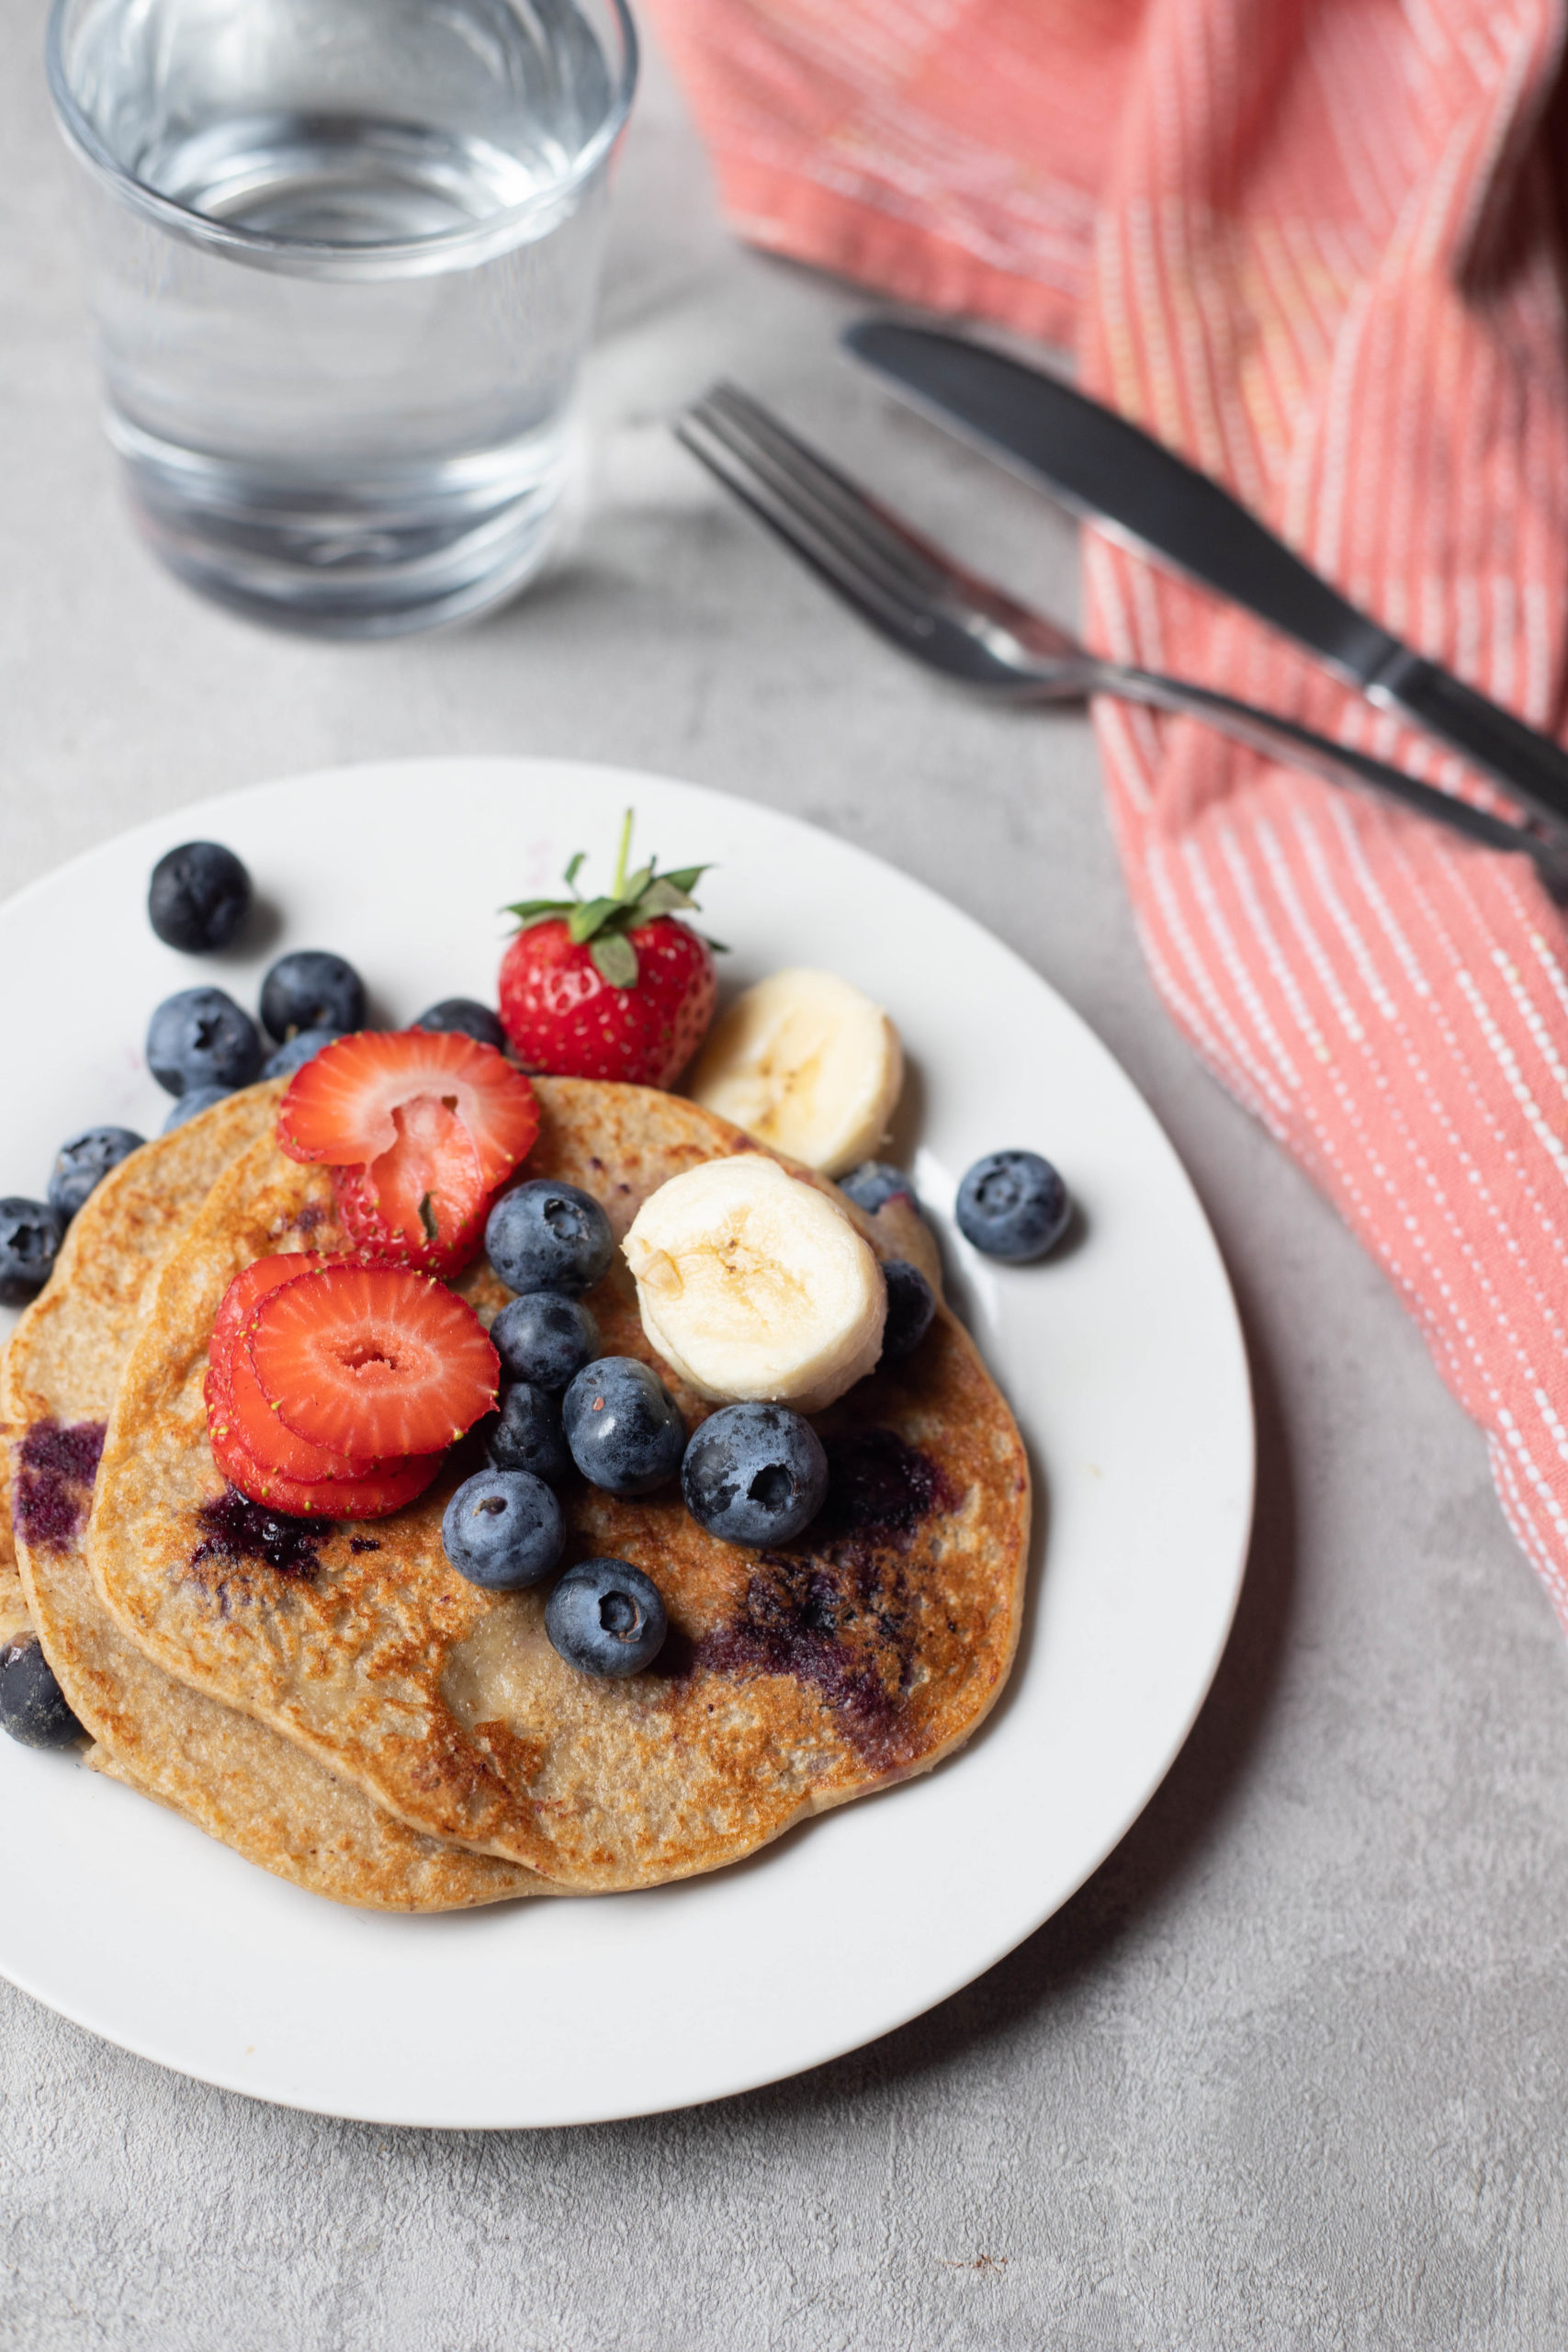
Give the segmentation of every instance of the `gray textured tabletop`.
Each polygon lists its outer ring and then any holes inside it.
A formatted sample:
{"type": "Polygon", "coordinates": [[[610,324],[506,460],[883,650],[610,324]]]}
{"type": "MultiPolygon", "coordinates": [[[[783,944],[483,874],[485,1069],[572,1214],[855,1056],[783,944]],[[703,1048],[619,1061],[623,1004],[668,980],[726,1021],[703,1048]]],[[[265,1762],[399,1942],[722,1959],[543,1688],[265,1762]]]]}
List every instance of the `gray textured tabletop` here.
{"type": "Polygon", "coordinates": [[[1069,526],[851,376],[833,353],[852,294],[738,250],[718,227],[701,158],[656,62],[631,142],[589,401],[598,431],[595,486],[573,559],[528,599],[466,633],[362,650],[262,635],[197,604],[155,571],[130,534],[101,443],[64,167],[42,95],[40,0],[0,0],[0,500],[6,551],[0,594],[0,876],[7,892],[126,825],[209,793],[333,762],[437,751],[568,753],[647,765],[785,808],[874,849],[987,922],[1080,1008],[1143,1087],[1194,1174],[1232,1271],[1251,1346],[1262,1442],[1258,1529],[1235,1634],[1200,1724],[1145,1816],[1080,1895],[1009,1959],[933,2014],[818,2073],[709,2109],[592,2131],[486,2136],[369,2129],[269,2109],[175,2076],[105,2045],[0,1984],[0,2338],[30,2347],[149,2346],[159,2352],[489,2352],[489,2347],[815,2347],[1532,2346],[1568,2342],[1568,2218],[1562,2129],[1568,2062],[1568,1654],[1493,1500],[1481,1439],[1447,1396],[1392,1293],[1307,1183],[1200,1070],[1165,1021],[1139,961],[1083,721],[979,709],[910,672],[844,620],[670,443],[663,418],[720,370],[761,390],[978,560],[1067,613],[1076,558],[1069,526]]]}

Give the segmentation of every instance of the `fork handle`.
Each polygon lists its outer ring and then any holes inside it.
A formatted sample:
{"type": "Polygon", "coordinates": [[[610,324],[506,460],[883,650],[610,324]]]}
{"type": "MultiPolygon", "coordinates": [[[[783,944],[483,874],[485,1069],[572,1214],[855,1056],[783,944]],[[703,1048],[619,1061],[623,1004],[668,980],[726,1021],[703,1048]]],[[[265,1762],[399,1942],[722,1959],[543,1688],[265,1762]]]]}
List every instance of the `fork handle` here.
{"type": "Polygon", "coordinates": [[[1568,842],[1529,830],[1417,780],[1398,768],[1322,736],[1281,716],[1266,712],[1211,688],[1120,663],[1098,661],[1086,673],[1085,690],[1199,718],[1251,748],[1278,757],[1329,781],[1371,788],[1484,846],[1530,856],[1553,891],[1568,897],[1568,842]]]}

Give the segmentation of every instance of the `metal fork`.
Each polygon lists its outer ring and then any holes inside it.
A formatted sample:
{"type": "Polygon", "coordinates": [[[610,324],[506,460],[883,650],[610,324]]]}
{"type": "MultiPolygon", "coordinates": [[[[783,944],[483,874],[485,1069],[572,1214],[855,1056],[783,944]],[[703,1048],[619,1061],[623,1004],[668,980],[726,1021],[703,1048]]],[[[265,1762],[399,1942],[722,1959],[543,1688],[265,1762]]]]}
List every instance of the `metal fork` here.
{"type": "Polygon", "coordinates": [[[1066,631],[966,569],[863,491],[739,388],[721,382],[675,421],[677,437],[860,616],[899,650],[942,673],[998,698],[1025,704],[1077,701],[1099,694],[1197,718],[1245,744],[1336,783],[1372,788],[1475,842],[1531,857],[1554,892],[1568,896],[1568,842],[1488,813],[1367,755],[1211,688],[1096,656],[1066,631]]]}

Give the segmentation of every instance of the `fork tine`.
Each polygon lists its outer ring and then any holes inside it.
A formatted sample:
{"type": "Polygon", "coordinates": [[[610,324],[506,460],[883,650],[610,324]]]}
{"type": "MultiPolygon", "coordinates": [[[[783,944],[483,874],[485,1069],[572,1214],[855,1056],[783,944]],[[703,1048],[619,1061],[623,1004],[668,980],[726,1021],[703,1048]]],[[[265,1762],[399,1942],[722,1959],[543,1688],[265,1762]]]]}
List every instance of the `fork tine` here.
{"type": "Polygon", "coordinates": [[[926,604],[942,598],[959,584],[956,569],[943,553],[875,503],[752,398],[729,383],[719,383],[696,406],[696,412],[784,495],[845,549],[926,604]]]}
{"type": "Polygon", "coordinates": [[[675,432],[684,446],[854,609],[904,646],[914,645],[930,634],[931,624],[926,602],[906,579],[893,577],[840,531],[823,526],[822,516],[800,500],[749,447],[737,445],[723,419],[700,401],[676,421],[675,432]]]}

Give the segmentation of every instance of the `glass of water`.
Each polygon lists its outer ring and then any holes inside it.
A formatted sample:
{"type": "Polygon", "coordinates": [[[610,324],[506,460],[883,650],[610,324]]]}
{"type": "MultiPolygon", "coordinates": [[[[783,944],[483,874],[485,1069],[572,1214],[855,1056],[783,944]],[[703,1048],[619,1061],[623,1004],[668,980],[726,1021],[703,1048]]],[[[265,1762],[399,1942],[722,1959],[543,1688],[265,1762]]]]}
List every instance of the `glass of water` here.
{"type": "Polygon", "coordinates": [[[596,297],[609,168],[636,83],[636,38],[624,0],[55,0],[47,45],[51,88],[61,124],[85,169],[94,300],[105,368],[107,422],[144,532],[175,572],[232,608],[321,634],[378,637],[479,612],[509,596],[543,561],[567,467],[569,406],[596,297]]]}

